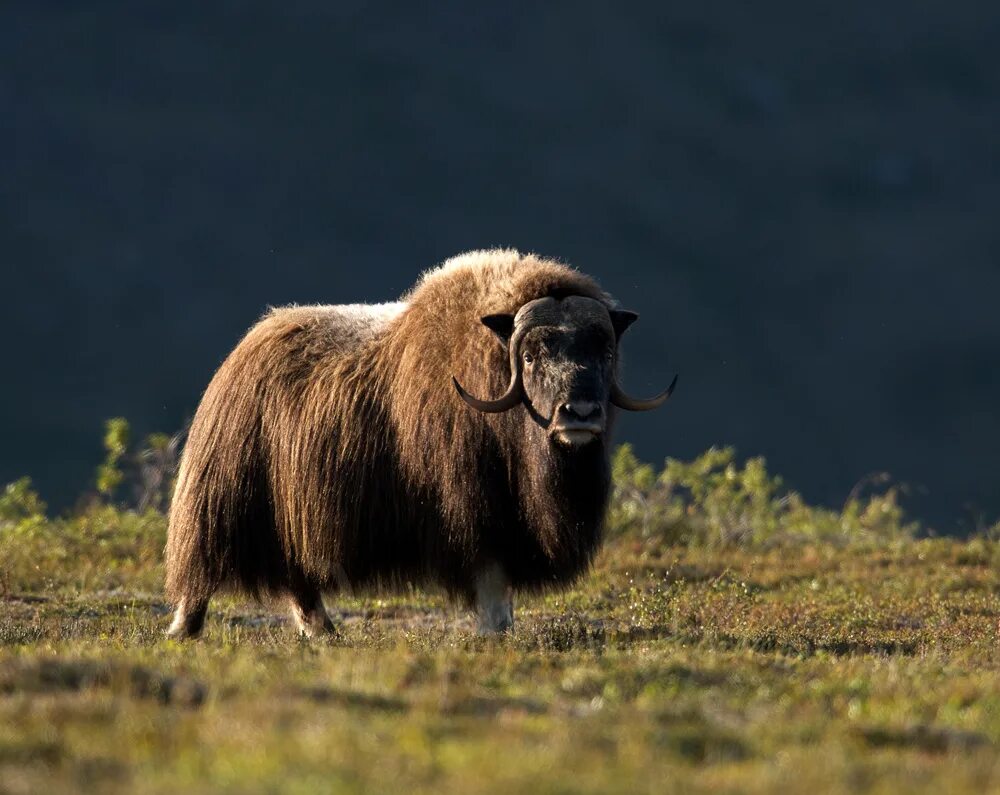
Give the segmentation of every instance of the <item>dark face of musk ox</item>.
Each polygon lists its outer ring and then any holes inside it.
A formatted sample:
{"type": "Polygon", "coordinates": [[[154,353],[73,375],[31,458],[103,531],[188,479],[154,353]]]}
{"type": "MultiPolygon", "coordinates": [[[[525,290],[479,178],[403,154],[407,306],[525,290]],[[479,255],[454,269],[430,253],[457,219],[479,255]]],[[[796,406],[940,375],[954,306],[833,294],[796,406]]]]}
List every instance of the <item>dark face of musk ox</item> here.
{"type": "Polygon", "coordinates": [[[666,400],[675,385],[651,400],[637,400],[626,395],[615,380],[619,338],[638,316],[632,312],[608,308],[596,300],[577,295],[561,299],[549,297],[530,301],[514,315],[500,314],[483,317],[482,322],[493,331],[507,348],[511,373],[511,382],[505,394],[496,400],[481,400],[470,395],[455,381],[459,394],[472,407],[488,413],[502,412],[523,404],[537,429],[556,447],[571,451],[603,443],[609,430],[609,410],[611,405],[636,411],[654,408],[666,400]]]}
{"type": "Polygon", "coordinates": [[[609,401],[617,343],[609,318],[606,312],[604,317],[565,318],[563,323],[536,327],[527,332],[521,343],[520,356],[525,404],[532,419],[554,444],[571,449],[602,441],[608,429],[609,401]]]}

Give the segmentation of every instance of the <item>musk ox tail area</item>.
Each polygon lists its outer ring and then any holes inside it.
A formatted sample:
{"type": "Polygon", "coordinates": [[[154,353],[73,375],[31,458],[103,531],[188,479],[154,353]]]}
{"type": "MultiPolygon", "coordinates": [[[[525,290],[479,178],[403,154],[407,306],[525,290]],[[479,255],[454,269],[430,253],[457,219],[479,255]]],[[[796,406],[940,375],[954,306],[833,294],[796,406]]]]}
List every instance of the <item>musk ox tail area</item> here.
{"type": "Polygon", "coordinates": [[[283,582],[285,572],[273,568],[282,559],[270,516],[270,500],[262,453],[260,384],[254,384],[256,366],[250,348],[254,348],[253,331],[218,370],[205,393],[191,427],[185,447],[170,512],[166,559],[166,593],[173,603],[206,601],[221,585],[232,585],[255,593],[283,582]]]}
{"type": "Polygon", "coordinates": [[[336,584],[342,562],[345,537],[343,503],[355,503],[361,490],[349,488],[351,470],[336,465],[346,451],[379,447],[377,429],[385,425],[371,414],[373,379],[365,379],[357,357],[366,344],[405,308],[403,303],[373,306],[295,307],[273,310],[246,335],[213,376],[196,413],[185,446],[170,513],[166,553],[166,595],[178,608],[171,634],[185,637],[199,632],[209,598],[221,587],[257,596],[283,595],[289,599],[295,624],[307,635],[315,628],[330,629],[319,592],[336,584]],[[361,405],[370,409],[367,423],[361,405]]]}
{"type": "MultiPolygon", "coordinates": [[[[166,552],[166,594],[179,608],[173,629],[177,635],[197,634],[207,601],[218,588],[231,588],[258,596],[267,593],[309,591],[303,576],[292,570],[276,532],[272,500],[266,469],[268,458],[263,430],[263,415],[274,390],[270,381],[278,370],[275,359],[281,356],[281,339],[288,336],[289,328],[267,319],[250,331],[215,374],[201,401],[186,442],[170,512],[166,552]]],[[[315,604],[319,593],[304,593],[304,602],[315,604]]]]}

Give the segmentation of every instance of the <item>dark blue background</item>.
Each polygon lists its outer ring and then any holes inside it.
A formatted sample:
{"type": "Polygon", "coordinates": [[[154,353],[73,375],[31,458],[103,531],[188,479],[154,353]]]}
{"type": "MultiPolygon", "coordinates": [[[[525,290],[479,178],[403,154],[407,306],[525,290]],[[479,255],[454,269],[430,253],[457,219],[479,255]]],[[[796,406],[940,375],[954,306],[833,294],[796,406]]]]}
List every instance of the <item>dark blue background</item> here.
{"type": "Polygon", "coordinates": [[[6,3],[0,11],[0,250],[4,384],[0,392],[0,481],[30,473],[49,502],[64,506],[92,482],[104,417],[124,415],[142,432],[177,429],[191,413],[215,366],[269,303],[382,301],[396,297],[427,267],[466,249],[506,244],[560,257],[595,275],[643,320],[629,332],[627,384],[635,394],[656,391],[678,370],[681,387],[668,409],[624,421],[620,434],[649,459],[694,455],[713,444],[735,444],[743,455],[766,454],[773,469],[812,499],[838,504],[861,476],[884,468],[915,487],[911,506],[945,532],[1000,512],[1000,383],[998,130],[1000,126],[1000,5],[983,3],[843,2],[825,9],[801,3],[603,4],[371,4],[291,0],[281,3],[6,3]]]}

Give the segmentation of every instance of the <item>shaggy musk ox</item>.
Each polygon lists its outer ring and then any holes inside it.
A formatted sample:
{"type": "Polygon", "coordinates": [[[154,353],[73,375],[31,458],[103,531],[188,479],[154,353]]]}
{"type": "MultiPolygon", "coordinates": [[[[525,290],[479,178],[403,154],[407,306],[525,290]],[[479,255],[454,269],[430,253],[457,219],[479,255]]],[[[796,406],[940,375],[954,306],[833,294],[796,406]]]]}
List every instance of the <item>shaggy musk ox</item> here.
{"type": "Polygon", "coordinates": [[[204,394],[187,438],[171,510],[166,556],[166,591],[177,609],[169,634],[183,638],[200,633],[210,597],[219,588],[286,597],[299,630],[307,634],[332,627],[319,594],[333,589],[414,582],[438,584],[476,610],[480,632],[504,631],[513,625],[512,591],[566,585],[587,568],[599,543],[609,489],[609,436],[615,407],[644,411],[663,403],[674,387],[645,402],[628,397],[617,383],[618,340],[637,315],[621,309],[591,278],[556,262],[508,249],[464,254],[429,272],[398,304],[290,307],[269,311],[224,361],[204,394]]]}

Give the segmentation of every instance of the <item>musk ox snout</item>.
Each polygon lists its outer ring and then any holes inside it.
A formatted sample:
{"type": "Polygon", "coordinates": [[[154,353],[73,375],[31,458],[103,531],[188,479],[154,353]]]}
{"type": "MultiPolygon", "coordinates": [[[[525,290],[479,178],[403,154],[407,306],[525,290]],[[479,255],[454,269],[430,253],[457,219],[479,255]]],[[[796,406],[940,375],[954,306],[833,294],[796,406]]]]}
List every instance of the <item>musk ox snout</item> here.
{"type": "Polygon", "coordinates": [[[559,403],[555,411],[550,433],[554,441],[568,447],[578,447],[597,440],[606,430],[606,412],[602,403],[595,400],[581,400],[577,399],[559,403]]]}
{"type": "Polygon", "coordinates": [[[557,410],[557,419],[564,425],[568,427],[581,427],[602,426],[604,417],[603,406],[599,402],[592,400],[571,400],[560,404],[557,410]]]}

